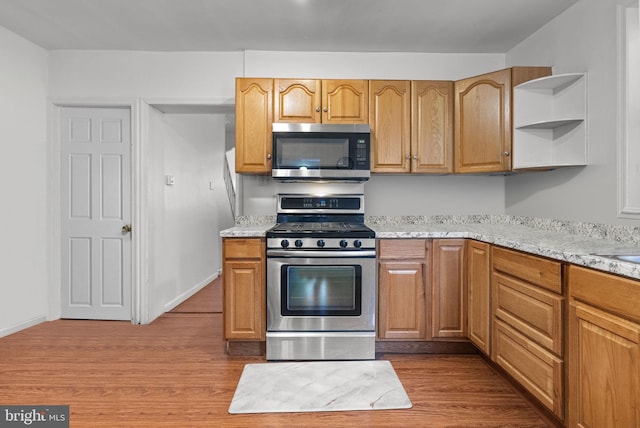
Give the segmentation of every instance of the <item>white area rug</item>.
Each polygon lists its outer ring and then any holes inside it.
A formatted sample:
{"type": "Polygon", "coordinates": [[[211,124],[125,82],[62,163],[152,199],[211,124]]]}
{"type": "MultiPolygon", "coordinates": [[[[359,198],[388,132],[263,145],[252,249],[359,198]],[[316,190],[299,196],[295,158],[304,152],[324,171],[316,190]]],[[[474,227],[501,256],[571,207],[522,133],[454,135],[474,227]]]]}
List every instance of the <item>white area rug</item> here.
{"type": "Polygon", "coordinates": [[[381,360],[371,361],[303,362],[246,364],[229,408],[229,413],[316,412],[323,411],[405,409],[413,407],[390,362],[381,360]]]}

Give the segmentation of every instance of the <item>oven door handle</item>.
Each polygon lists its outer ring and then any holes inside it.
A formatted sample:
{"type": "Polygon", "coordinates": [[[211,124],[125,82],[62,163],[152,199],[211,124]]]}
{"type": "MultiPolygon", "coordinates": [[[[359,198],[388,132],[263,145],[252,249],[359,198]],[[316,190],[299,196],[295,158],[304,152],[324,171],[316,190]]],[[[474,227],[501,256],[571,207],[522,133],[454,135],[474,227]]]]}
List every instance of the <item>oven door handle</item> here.
{"type": "Polygon", "coordinates": [[[273,249],[275,250],[267,250],[267,257],[303,258],[337,258],[335,257],[344,258],[376,258],[376,250],[352,251],[322,251],[306,250],[294,251],[273,249]]]}

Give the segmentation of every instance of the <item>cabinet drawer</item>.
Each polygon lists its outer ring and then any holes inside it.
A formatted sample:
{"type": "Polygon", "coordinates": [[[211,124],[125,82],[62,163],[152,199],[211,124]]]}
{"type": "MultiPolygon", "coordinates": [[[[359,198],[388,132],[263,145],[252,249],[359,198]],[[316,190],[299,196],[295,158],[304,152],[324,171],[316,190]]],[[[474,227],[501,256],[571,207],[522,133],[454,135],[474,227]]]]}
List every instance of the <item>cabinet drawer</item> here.
{"type": "Polygon", "coordinates": [[[563,387],[563,364],[562,360],[553,355],[499,320],[495,320],[495,325],[493,347],[496,362],[507,372],[522,385],[546,407],[562,420],[564,418],[563,387]]]}
{"type": "Polygon", "coordinates": [[[423,239],[384,239],[379,241],[379,259],[423,259],[426,257],[427,247],[427,241],[423,239]]]}
{"type": "Polygon", "coordinates": [[[262,258],[264,240],[257,238],[226,238],[223,243],[224,259],[235,259],[242,258],[240,259],[254,258],[258,259],[262,258]]]}
{"type": "Polygon", "coordinates": [[[493,247],[492,252],[492,262],[493,270],[502,272],[560,294],[562,294],[562,274],[561,263],[539,257],[497,247],[493,247]]]}
{"type": "Polygon", "coordinates": [[[559,356],[563,356],[562,323],[563,297],[540,288],[529,285],[523,282],[495,271],[493,277],[493,304],[495,316],[516,329],[543,347],[559,356]]]}

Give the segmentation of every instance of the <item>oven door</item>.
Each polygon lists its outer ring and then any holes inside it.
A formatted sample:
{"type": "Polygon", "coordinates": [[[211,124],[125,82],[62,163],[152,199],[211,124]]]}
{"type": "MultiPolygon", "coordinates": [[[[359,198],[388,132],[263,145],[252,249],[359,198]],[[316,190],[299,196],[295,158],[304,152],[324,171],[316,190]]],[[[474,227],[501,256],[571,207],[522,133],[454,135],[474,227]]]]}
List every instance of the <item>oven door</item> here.
{"type": "Polygon", "coordinates": [[[267,255],[267,331],[285,332],[290,331],[304,332],[323,331],[375,331],[375,306],[376,274],[375,251],[342,251],[268,250],[267,255]]]}

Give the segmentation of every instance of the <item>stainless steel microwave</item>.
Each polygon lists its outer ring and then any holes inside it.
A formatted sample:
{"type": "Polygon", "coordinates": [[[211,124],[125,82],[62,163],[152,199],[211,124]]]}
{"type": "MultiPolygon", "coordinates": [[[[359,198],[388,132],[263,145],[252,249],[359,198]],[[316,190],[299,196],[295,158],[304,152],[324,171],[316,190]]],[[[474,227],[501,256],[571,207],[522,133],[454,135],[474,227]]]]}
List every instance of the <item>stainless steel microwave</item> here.
{"type": "Polygon", "coordinates": [[[295,123],[274,123],[272,128],[273,140],[273,156],[272,177],[283,180],[342,180],[365,181],[370,177],[370,126],[363,124],[317,124],[295,123]]]}

